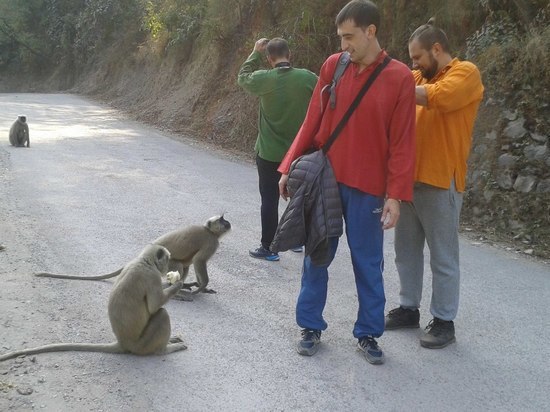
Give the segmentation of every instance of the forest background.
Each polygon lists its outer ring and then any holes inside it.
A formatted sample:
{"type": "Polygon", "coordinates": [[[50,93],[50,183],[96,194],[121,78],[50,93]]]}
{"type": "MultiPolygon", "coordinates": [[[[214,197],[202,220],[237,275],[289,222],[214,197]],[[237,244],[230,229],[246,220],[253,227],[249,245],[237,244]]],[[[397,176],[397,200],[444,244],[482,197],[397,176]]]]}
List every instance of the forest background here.
{"type": "MultiPolygon", "coordinates": [[[[0,92],[68,92],[91,96],[122,110],[135,118],[180,135],[190,136],[252,158],[257,129],[257,99],[244,93],[236,84],[237,71],[259,37],[284,37],[290,42],[294,66],[307,68],[317,73],[326,57],[340,49],[333,18],[348,0],[0,0],[0,92]]],[[[413,30],[433,16],[448,35],[455,56],[474,62],[482,72],[485,94],[476,123],[462,218],[463,227],[472,230],[480,241],[500,241],[521,253],[550,259],[550,3],[545,0],[377,0],[383,19],[379,33],[380,43],[391,56],[410,65],[406,43],[413,30]]]]}

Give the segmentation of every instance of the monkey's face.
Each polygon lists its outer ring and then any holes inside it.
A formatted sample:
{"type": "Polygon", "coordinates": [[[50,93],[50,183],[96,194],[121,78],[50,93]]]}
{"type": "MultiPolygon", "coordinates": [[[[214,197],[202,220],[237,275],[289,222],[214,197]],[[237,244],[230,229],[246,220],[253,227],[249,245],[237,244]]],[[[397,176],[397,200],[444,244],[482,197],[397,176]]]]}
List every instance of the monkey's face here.
{"type": "Polygon", "coordinates": [[[169,263],[171,255],[167,248],[160,245],[150,244],[145,247],[139,256],[151,265],[156,267],[164,276],[169,270],[169,263]]]}
{"type": "Polygon", "coordinates": [[[23,123],[27,122],[26,121],[26,116],[18,116],[18,120],[23,123]]]}
{"type": "Polygon", "coordinates": [[[156,254],[157,260],[157,267],[159,271],[163,274],[166,274],[169,270],[169,264],[171,255],[169,251],[164,247],[161,246],[157,252],[156,254]]]}
{"type": "Polygon", "coordinates": [[[205,225],[208,230],[215,234],[219,236],[227,232],[231,229],[231,223],[224,219],[223,215],[214,216],[209,219],[208,220],[205,225]]]}

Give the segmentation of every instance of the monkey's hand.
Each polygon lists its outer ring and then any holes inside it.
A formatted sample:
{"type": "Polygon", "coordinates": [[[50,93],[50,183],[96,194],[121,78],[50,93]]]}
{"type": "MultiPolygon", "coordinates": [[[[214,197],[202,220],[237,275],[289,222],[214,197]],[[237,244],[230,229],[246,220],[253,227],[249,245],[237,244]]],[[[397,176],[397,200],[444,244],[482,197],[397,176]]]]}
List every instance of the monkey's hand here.
{"type": "Polygon", "coordinates": [[[179,281],[181,277],[180,273],[176,271],[170,271],[172,272],[168,272],[166,275],[168,282],[172,285],[179,281]]]}

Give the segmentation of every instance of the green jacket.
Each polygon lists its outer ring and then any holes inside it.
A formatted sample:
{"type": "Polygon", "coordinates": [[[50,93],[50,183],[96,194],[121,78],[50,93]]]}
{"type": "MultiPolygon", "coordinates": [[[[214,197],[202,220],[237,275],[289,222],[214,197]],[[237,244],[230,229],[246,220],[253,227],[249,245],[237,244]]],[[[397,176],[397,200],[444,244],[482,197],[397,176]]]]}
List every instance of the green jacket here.
{"type": "Polygon", "coordinates": [[[283,67],[261,71],[261,53],[254,51],[242,65],[238,75],[238,84],[250,93],[260,97],[259,117],[258,126],[259,130],[255,146],[255,150],[262,159],[274,162],[280,162],[286,153],[293,141],[305,117],[310,99],[317,81],[317,76],[309,70],[289,67],[283,67]]]}

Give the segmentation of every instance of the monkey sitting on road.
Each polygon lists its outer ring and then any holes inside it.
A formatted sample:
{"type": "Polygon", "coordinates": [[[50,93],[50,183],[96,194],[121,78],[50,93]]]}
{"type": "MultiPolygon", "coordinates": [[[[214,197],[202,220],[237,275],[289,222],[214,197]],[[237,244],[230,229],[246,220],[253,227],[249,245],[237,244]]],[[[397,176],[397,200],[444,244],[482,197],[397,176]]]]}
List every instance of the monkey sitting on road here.
{"type": "Polygon", "coordinates": [[[29,149],[30,145],[29,128],[26,122],[26,116],[20,115],[16,121],[12,125],[9,132],[9,140],[11,145],[18,147],[23,147],[26,145],[29,149]]]}
{"type": "MultiPolygon", "coordinates": [[[[190,294],[205,293],[216,293],[213,289],[206,289],[209,281],[207,262],[215,253],[219,245],[219,238],[231,229],[231,224],[221,216],[212,216],[203,226],[196,225],[180,228],[159,237],[151,243],[166,247],[171,254],[169,270],[177,270],[180,274],[180,281],[185,282],[189,271],[189,266],[193,264],[196,282],[187,283],[183,283],[183,288],[188,289],[198,287],[190,294]]],[[[46,273],[44,272],[35,274],[35,276],[65,279],[92,280],[99,280],[106,279],[119,275],[122,269],[107,274],[96,276],[76,276],[46,273]]],[[[192,300],[188,293],[182,291],[174,298],[182,300],[192,300]]]]}
{"type": "Polygon", "coordinates": [[[16,351],[0,356],[0,362],[23,355],[29,355],[47,352],[68,351],[82,351],[116,353],[130,353],[138,355],[167,354],[188,348],[179,337],[170,337],[171,331],[170,319],[168,313],[162,306],[175,294],[182,288],[182,281],[177,283],[165,289],[162,288],[162,276],[167,273],[170,259],[170,254],[167,249],[159,245],[148,245],[139,256],[127,264],[124,268],[109,296],[108,309],[109,320],[117,341],[110,344],[72,343],[60,343],[16,351]]]}

